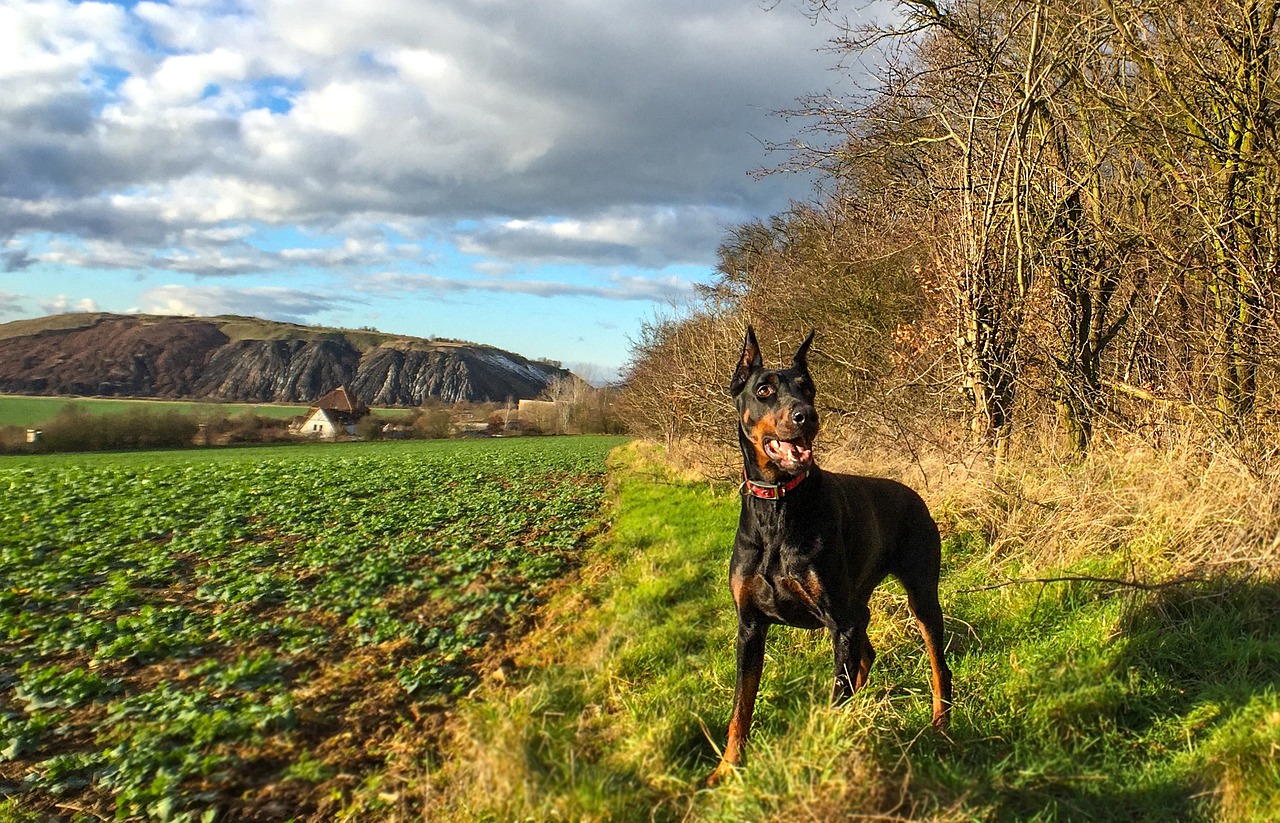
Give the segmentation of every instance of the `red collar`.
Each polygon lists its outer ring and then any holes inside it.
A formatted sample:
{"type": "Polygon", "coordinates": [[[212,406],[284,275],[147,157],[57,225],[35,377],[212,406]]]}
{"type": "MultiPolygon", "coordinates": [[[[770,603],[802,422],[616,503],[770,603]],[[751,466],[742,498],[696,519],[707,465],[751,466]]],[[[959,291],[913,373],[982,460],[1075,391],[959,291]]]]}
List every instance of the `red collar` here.
{"type": "Polygon", "coordinates": [[[781,500],[786,494],[795,488],[806,479],[808,472],[803,472],[785,483],[781,484],[769,484],[751,480],[743,470],[743,481],[740,487],[740,493],[748,493],[758,498],[766,500],[781,500]]]}

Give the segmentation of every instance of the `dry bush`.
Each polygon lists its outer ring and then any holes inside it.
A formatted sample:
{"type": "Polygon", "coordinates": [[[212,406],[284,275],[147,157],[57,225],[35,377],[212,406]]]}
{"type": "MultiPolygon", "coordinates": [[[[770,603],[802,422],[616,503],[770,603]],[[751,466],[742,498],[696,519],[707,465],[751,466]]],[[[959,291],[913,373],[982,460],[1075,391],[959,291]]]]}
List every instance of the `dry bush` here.
{"type": "Polygon", "coordinates": [[[95,415],[75,403],[69,403],[62,408],[55,417],[39,425],[44,434],[37,447],[37,451],[60,452],[93,451],[128,449],[162,449],[191,446],[198,429],[197,424],[190,416],[174,411],[159,411],[138,407],[117,414],[95,415]]]}
{"type": "Polygon", "coordinates": [[[1101,558],[1109,568],[1120,562],[1127,579],[1144,583],[1242,573],[1272,573],[1280,564],[1280,458],[1246,462],[1234,453],[1209,450],[1190,437],[1175,446],[1156,449],[1132,437],[1114,437],[1105,445],[1100,443],[1082,460],[1063,461],[1050,450],[1026,450],[1001,465],[934,449],[918,450],[911,461],[882,447],[861,451],[844,447],[831,454],[824,464],[832,468],[895,477],[921,489],[945,531],[978,531],[987,543],[992,564],[1014,559],[1022,569],[1053,570],[1101,558]]]}

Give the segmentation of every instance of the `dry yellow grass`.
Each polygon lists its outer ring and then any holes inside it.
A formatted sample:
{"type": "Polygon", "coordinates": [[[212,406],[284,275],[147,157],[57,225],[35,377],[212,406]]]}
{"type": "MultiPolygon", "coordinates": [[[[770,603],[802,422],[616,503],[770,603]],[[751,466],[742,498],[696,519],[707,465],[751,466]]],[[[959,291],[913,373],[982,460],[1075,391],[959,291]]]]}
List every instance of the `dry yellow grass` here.
{"type": "Polygon", "coordinates": [[[914,450],[912,460],[904,459],[902,450],[866,447],[851,439],[827,449],[822,465],[833,470],[894,477],[919,489],[943,527],[976,530],[987,540],[992,562],[1016,557],[1020,565],[1049,570],[1089,558],[1124,561],[1138,580],[1150,583],[1182,576],[1213,576],[1223,572],[1270,575],[1280,564],[1280,457],[1245,460],[1235,450],[1211,448],[1189,438],[1159,450],[1132,438],[1118,436],[1101,443],[1084,459],[1067,459],[1036,443],[1028,444],[1006,463],[995,465],[953,444],[948,454],[939,448],[914,450]]]}

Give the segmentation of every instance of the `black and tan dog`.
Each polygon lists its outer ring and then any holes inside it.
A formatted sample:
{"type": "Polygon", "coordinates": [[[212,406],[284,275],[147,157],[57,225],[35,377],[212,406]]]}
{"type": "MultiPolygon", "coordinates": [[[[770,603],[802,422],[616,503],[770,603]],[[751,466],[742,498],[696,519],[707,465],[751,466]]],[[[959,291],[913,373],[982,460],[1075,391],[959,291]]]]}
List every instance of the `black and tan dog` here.
{"type": "Polygon", "coordinates": [[[932,668],[933,726],[945,728],[951,704],[951,675],[944,658],[944,624],[937,593],[941,554],[938,528],[921,498],[908,487],[888,479],[854,476],[822,471],[813,460],[813,442],[819,427],[807,357],[813,333],[801,344],[788,369],[765,369],[753,329],[748,326],[739,363],[729,385],[738,414],[738,434],[744,461],[743,501],[730,568],[730,585],[738,616],[736,689],[726,745],[718,767],[708,779],[710,785],[727,775],[742,758],[762,672],[767,628],[774,623],[830,631],[834,654],[834,703],[843,702],[865,683],[875,655],[867,635],[869,597],[876,586],[890,573],[902,582],[927,647],[932,668]]]}

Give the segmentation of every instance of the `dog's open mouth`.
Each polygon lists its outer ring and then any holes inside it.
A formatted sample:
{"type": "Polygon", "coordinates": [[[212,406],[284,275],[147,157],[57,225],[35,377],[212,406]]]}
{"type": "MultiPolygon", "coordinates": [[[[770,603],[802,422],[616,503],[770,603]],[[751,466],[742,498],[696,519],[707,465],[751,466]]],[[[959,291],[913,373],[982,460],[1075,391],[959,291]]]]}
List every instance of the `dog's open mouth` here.
{"type": "Polygon", "coordinates": [[[785,471],[795,473],[808,469],[812,463],[812,447],[803,440],[782,440],[774,438],[765,439],[763,446],[766,456],[773,462],[785,471]]]}

